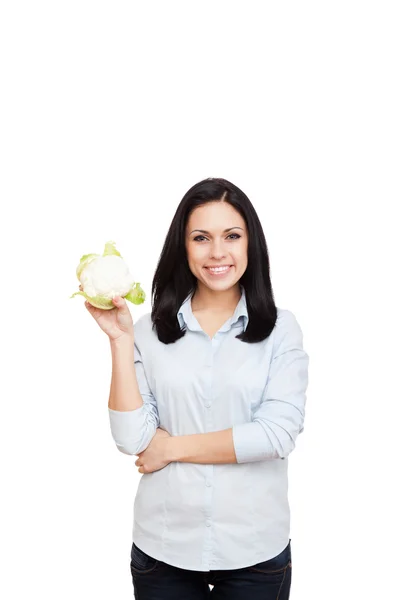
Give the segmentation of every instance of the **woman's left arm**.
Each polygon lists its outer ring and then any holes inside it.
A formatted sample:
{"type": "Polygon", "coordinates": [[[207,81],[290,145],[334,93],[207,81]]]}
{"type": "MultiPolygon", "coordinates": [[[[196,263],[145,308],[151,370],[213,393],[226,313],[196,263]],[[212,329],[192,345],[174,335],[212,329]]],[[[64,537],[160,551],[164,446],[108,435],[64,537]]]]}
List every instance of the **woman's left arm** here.
{"type": "Polygon", "coordinates": [[[286,458],[294,449],[297,437],[304,429],[305,408],[307,396],[309,357],[303,348],[303,336],[302,331],[293,313],[285,309],[277,326],[272,360],[270,366],[267,383],[260,407],[254,414],[250,423],[238,424],[233,427],[233,439],[238,463],[262,461],[269,459],[286,458]]]}
{"type": "Polygon", "coordinates": [[[225,464],[237,462],[233,438],[233,428],[213,432],[169,437],[166,441],[166,451],[168,462],[186,462],[202,464],[225,464]]]}
{"type": "Polygon", "coordinates": [[[236,425],[232,428],[216,432],[170,437],[167,441],[167,451],[171,461],[199,463],[242,463],[287,457],[294,449],[297,436],[303,431],[308,377],[309,355],[303,350],[303,336],[302,331],[293,313],[284,309],[276,331],[273,356],[270,367],[268,379],[260,407],[254,414],[251,422],[236,425]]]}

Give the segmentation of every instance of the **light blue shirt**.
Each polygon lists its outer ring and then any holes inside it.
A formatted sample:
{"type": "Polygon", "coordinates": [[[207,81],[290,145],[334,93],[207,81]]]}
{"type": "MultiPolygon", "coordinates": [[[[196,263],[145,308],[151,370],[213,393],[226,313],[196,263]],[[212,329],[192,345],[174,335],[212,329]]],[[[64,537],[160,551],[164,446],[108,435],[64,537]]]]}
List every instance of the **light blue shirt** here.
{"type": "Polygon", "coordinates": [[[297,436],[303,431],[309,358],[303,347],[302,331],[293,313],[279,307],[277,322],[269,337],[262,342],[250,344],[234,338],[246,328],[248,321],[245,290],[241,285],[242,295],[234,313],[211,339],[203,330],[192,312],[190,295],[183,303],[177,316],[181,327],[188,327],[185,336],[171,344],[162,344],[153,330],[150,313],[142,315],[135,324],[134,359],[139,387],[144,403],[142,407],[132,411],[109,410],[111,432],[118,449],[125,454],[136,455],[148,446],[158,426],[175,436],[211,432],[232,428],[237,464],[203,464],[172,462],[161,470],[142,475],[134,502],[133,529],[132,539],[137,546],[152,557],[177,567],[200,571],[235,569],[253,565],[276,556],[288,545],[290,534],[290,513],[288,501],[287,458],[294,448],[297,436]]]}

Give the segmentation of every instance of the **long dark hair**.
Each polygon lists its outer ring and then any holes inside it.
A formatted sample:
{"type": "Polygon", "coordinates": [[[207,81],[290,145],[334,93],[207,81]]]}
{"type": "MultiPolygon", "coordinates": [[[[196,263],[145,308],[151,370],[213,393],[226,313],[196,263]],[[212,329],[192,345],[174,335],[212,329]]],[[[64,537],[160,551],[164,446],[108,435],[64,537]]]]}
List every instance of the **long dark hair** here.
{"type": "Polygon", "coordinates": [[[259,342],[267,338],[273,329],[277,318],[277,310],[274,300],[270,277],[269,255],[263,229],[254,207],[245,193],[232,183],[222,178],[207,178],[197,183],[186,192],[178,206],[168,231],[152,283],[152,305],[151,318],[159,340],[166,344],[173,343],[185,335],[186,329],[181,330],[177,317],[178,311],[184,300],[197,289],[197,279],[189,268],[185,244],[185,230],[191,212],[196,208],[209,202],[224,201],[232,205],[241,215],[246,223],[248,231],[248,265],[238,283],[244,287],[249,319],[246,330],[236,336],[241,341],[251,343],[259,342]]]}

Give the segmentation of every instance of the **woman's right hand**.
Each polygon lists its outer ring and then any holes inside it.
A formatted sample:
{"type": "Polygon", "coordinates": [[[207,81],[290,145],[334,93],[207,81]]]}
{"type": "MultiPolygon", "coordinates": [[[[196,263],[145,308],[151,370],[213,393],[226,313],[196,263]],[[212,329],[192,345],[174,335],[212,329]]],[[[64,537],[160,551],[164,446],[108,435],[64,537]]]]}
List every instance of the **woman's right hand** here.
{"type": "MultiPolygon", "coordinates": [[[[107,310],[97,308],[93,306],[87,301],[85,301],[85,306],[89,312],[96,321],[100,327],[109,337],[111,342],[126,337],[134,338],[134,330],[132,317],[129,309],[124,299],[116,295],[113,300],[115,308],[107,310]]],[[[80,284],[79,288],[82,292],[82,287],[80,284]]]]}

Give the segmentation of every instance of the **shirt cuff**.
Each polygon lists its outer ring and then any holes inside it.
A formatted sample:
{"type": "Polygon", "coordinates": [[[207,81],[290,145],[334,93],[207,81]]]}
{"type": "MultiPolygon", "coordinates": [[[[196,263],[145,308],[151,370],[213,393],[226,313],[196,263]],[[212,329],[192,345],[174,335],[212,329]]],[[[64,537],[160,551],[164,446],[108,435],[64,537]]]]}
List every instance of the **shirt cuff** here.
{"type": "Polygon", "coordinates": [[[277,458],[278,456],[260,423],[255,422],[234,425],[232,429],[233,440],[237,463],[254,462],[265,460],[269,458],[277,458]]]}
{"type": "Polygon", "coordinates": [[[109,417],[112,436],[119,450],[126,454],[133,454],[141,436],[146,409],[144,404],[136,409],[128,411],[117,411],[109,408],[109,417]]]}

